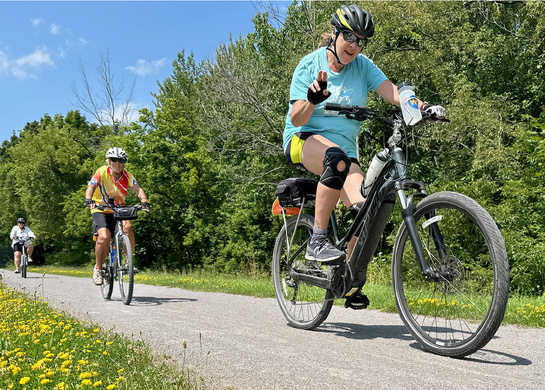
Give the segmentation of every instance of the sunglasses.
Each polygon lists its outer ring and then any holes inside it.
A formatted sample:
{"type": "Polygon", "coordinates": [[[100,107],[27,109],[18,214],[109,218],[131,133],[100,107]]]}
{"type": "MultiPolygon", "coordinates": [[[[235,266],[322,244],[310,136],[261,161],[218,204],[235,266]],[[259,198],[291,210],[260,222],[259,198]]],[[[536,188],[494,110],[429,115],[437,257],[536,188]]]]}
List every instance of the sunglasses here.
{"type": "Polygon", "coordinates": [[[356,42],[359,47],[362,48],[366,45],[367,41],[367,38],[360,38],[356,36],[356,35],[349,31],[342,31],[343,37],[344,40],[349,43],[352,43],[356,42]]]}
{"type": "Polygon", "coordinates": [[[123,164],[126,163],[127,159],[121,158],[110,158],[110,161],[113,162],[118,162],[123,164]]]}

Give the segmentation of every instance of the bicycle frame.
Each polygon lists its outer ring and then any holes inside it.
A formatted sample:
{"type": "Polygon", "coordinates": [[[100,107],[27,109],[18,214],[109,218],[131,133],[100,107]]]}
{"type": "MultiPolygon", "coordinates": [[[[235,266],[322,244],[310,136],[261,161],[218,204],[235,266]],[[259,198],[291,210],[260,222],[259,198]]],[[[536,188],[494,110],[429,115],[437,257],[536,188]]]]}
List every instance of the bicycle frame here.
{"type": "MultiPolygon", "coordinates": [[[[398,118],[391,122],[393,133],[387,143],[388,154],[389,158],[374,183],[362,208],[358,213],[345,237],[339,238],[337,221],[333,212],[330,219],[335,243],[339,248],[344,250],[353,236],[358,238],[346,267],[341,265],[329,280],[292,271],[290,272],[293,278],[333,291],[336,297],[343,297],[351,288],[364,286],[366,280],[367,266],[371,260],[385,228],[394,206],[396,197],[398,198],[402,209],[402,217],[407,227],[412,245],[419,265],[425,278],[437,281],[440,277],[436,271],[430,267],[426,260],[422,243],[418,234],[414,217],[414,197],[426,197],[425,183],[410,179],[405,156],[402,149],[398,145],[401,140],[402,119],[398,118]],[[406,191],[410,189],[417,190],[408,197],[406,191]],[[344,286],[338,286],[342,280],[344,286]]],[[[435,243],[440,253],[445,253],[441,235],[436,224],[431,224],[432,234],[435,243]]]]}
{"type": "Polygon", "coordinates": [[[116,227],[114,232],[114,236],[112,238],[110,242],[110,252],[109,250],[110,258],[110,264],[113,268],[114,272],[114,278],[116,277],[119,264],[118,263],[118,250],[119,246],[120,238],[124,233],[123,232],[122,221],[117,220],[116,223],[116,227]]]}
{"type": "Polygon", "coordinates": [[[26,240],[22,241],[23,240],[18,240],[18,243],[20,243],[22,247],[20,262],[21,273],[23,278],[26,278],[26,274],[28,266],[28,261],[27,248],[25,245],[26,240]]]}

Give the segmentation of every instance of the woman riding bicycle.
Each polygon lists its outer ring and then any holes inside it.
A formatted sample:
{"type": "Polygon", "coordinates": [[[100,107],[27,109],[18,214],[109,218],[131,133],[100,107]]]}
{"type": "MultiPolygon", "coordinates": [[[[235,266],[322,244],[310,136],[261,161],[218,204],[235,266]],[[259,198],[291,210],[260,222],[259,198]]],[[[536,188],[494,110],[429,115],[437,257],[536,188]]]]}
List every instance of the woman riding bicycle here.
{"type": "MultiPolygon", "coordinates": [[[[361,192],[364,175],[357,158],[357,138],[361,123],[336,115],[326,116],[323,103],[327,98],[329,102],[362,106],[367,104],[367,91],[374,91],[390,103],[400,106],[397,88],[372,61],[361,53],[368,39],[373,37],[375,26],[369,13],[356,5],[345,5],[336,10],[331,19],[332,31],[325,35],[322,47],[304,57],[295,69],[290,89],[290,100],[283,140],[283,145],[286,157],[292,163],[301,165],[309,171],[320,176],[316,197],[314,230],[305,255],[308,260],[323,262],[338,262],[347,256],[328,241],[327,232],[330,215],[340,198],[355,216],[365,200],[361,192]]],[[[369,302],[359,287],[348,295],[345,306],[355,309],[366,308],[369,302]]],[[[418,109],[429,111],[439,117],[445,117],[444,107],[430,105],[418,99],[418,109]]],[[[349,256],[357,238],[353,238],[348,247],[349,256]]]]}
{"type": "MultiPolygon", "coordinates": [[[[93,221],[93,231],[97,236],[95,249],[96,259],[96,263],[93,275],[93,281],[95,285],[101,285],[103,281],[101,272],[102,268],[102,264],[109,250],[109,244],[115,230],[115,222],[112,210],[100,210],[94,207],[97,205],[108,206],[109,199],[113,197],[115,205],[124,205],[125,198],[129,187],[133,190],[140,200],[143,208],[148,210],[149,206],[146,196],[143,190],[138,184],[133,175],[123,169],[128,159],[127,153],[122,149],[117,147],[113,147],[108,150],[106,154],[107,165],[100,167],[96,172],[89,183],[85,197],[85,203],[91,210],[93,221]]],[[[134,235],[130,221],[126,220],[123,223],[123,229],[129,238],[133,252],[135,243],[134,235]]]]}
{"type": "Polygon", "coordinates": [[[33,252],[34,247],[31,238],[36,238],[35,234],[32,232],[28,226],[25,226],[26,222],[24,218],[20,217],[17,221],[17,225],[13,226],[13,227],[10,233],[10,238],[12,241],[12,245],[14,252],[15,273],[20,273],[21,258],[23,250],[23,244],[26,248],[29,262],[32,262],[31,256],[33,252]]]}

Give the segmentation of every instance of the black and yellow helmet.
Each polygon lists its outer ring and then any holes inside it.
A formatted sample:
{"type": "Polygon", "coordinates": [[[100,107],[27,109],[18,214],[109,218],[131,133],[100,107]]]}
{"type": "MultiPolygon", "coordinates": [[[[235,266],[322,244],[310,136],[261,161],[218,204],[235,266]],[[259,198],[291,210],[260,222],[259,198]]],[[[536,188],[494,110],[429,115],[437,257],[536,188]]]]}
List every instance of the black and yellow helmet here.
{"type": "Polygon", "coordinates": [[[366,11],[361,9],[357,4],[347,5],[345,5],[338,8],[331,18],[331,24],[339,30],[347,30],[358,34],[365,38],[373,37],[375,26],[370,14],[366,11]]]}

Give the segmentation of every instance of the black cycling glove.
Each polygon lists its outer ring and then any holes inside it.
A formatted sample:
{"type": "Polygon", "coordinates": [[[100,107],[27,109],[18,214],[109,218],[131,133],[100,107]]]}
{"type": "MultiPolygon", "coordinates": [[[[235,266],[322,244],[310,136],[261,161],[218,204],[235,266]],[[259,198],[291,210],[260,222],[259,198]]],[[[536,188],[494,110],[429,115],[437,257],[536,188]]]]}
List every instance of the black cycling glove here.
{"type": "Polygon", "coordinates": [[[150,204],[147,202],[141,202],[141,204],[140,204],[143,209],[148,209],[150,208],[150,204]]]}
{"type": "Polygon", "coordinates": [[[311,103],[315,105],[321,103],[327,99],[331,94],[332,93],[328,92],[325,95],[323,91],[327,89],[327,82],[325,81],[319,81],[318,84],[319,82],[320,91],[315,92],[309,87],[308,91],[307,92],[307,100],[311,103]]]}

